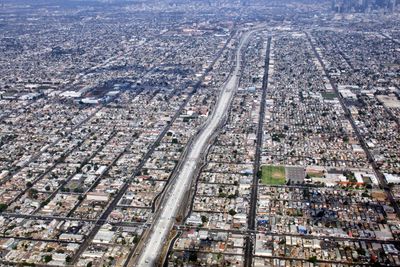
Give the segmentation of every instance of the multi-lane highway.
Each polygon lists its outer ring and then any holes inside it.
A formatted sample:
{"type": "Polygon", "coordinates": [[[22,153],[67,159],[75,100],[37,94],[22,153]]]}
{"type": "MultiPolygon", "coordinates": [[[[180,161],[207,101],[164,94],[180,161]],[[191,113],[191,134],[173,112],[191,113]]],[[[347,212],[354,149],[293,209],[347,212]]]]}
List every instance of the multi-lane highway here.
{"type": "Polygon", "coordinates": [[[220,95],[215,107],[214,111],[199,134],[195,139],[191,148],[184,161],[184,163],[173,184],[166,193],[166,197],[163,205],[161,205],[159,213],[153,224],[151,231],[148,236],[140,256],[138,257],[137,266],[155,266],[158,260],[164,245],[167,240],[169,233],[173,226],[177,214],[182,204],[184,198],[189,189],[197,167],[201,159],[201,155],[206,148],[210,138],[217,129],[227,112],[234,94],[238,86],[241,64],[242,48],[247,42],[253,31],[248,31],[241,35],[239,44],[236,53],[235,66],[230,76],[224,85],[222,86],[220,95]]]}

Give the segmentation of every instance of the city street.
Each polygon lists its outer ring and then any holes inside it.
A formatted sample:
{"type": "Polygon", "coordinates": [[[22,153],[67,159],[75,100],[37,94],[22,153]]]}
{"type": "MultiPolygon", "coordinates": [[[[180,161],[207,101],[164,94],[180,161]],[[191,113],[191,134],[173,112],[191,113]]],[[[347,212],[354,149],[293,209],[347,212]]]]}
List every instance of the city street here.
{"type": "Polygon", "coordinates": [[[154,223],[150,234],[138,261],[138,266],[151,266],[155,265],[166,241],[170,230],[174,223],[176,215],[182,203],[182,201],[189,188],[193,178],[202,153],[205,149],[209,141],[209,139],[217,128],[228,110],[231,100],[237,88],[241,64],[242,49],[247,42],[252,32],[251,31],[243,34],[236,52],[236,58],[235,67],[229,78],[222,88],[219,98],[214,111],[202,130],[195,140],[182,168],[173,185],[167,193],[168,197],[165,201],[165,204],[161,207],[160,214],[154,223]]]}

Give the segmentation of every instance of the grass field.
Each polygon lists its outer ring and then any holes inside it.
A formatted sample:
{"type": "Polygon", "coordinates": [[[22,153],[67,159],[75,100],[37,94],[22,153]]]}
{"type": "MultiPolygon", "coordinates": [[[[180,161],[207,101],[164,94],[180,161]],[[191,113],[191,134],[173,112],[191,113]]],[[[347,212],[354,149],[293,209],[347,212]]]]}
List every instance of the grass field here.
{"type": "Polygon", "coordinates": [[[286,183],[285,174],[285,167],[281,166],[278,166],[266,165],[261,167],[261,183],[267,185],[283,185],[286,183]]]}
{"type": "Polygon", "coordinates": [[[324,99],[331,100],[335,99],[336,97],[335,93],[331,92],[325,92],[321,93],[321,94],[324,99]]]}

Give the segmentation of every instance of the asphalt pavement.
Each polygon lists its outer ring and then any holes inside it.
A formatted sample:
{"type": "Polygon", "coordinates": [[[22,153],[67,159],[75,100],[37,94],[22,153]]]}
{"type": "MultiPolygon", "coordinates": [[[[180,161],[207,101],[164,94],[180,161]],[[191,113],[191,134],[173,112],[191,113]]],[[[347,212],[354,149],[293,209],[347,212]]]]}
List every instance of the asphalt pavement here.
{"type": "Polygon", "coordinates": [[[242,48],[247,41],[253,31],[243,33],[236,53],[235,67],[229,78],[221,89],[221,93],[212,115],[206,123],[200,133],[196,138],[187,156],[184,160],[184,164],[173,185],[166,194],[165,202],[161,207],[160,214],[154,222],[151,233],[149,235],[141,254],[138,259],[137,266],[155,266],[175,221],[175,218],[182,204],[185,194],[189,191],[191,183],[202,154],[206,148],[210,138],[218,127],[229,108],[233,96],[238,86],[239,76],[241,65],[242,48]]]}

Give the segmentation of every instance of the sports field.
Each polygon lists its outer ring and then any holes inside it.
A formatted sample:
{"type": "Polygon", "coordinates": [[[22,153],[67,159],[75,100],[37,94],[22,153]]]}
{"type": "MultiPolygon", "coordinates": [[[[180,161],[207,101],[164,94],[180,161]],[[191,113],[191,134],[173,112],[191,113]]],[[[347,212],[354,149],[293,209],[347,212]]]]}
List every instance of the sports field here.
{"type": "Polygon", "coordinates": [[[281,166],[264,165],[261,169],[261,183],[267,185],[283,185],[286,183],[285,174],[285,167],[281,166]]]}

